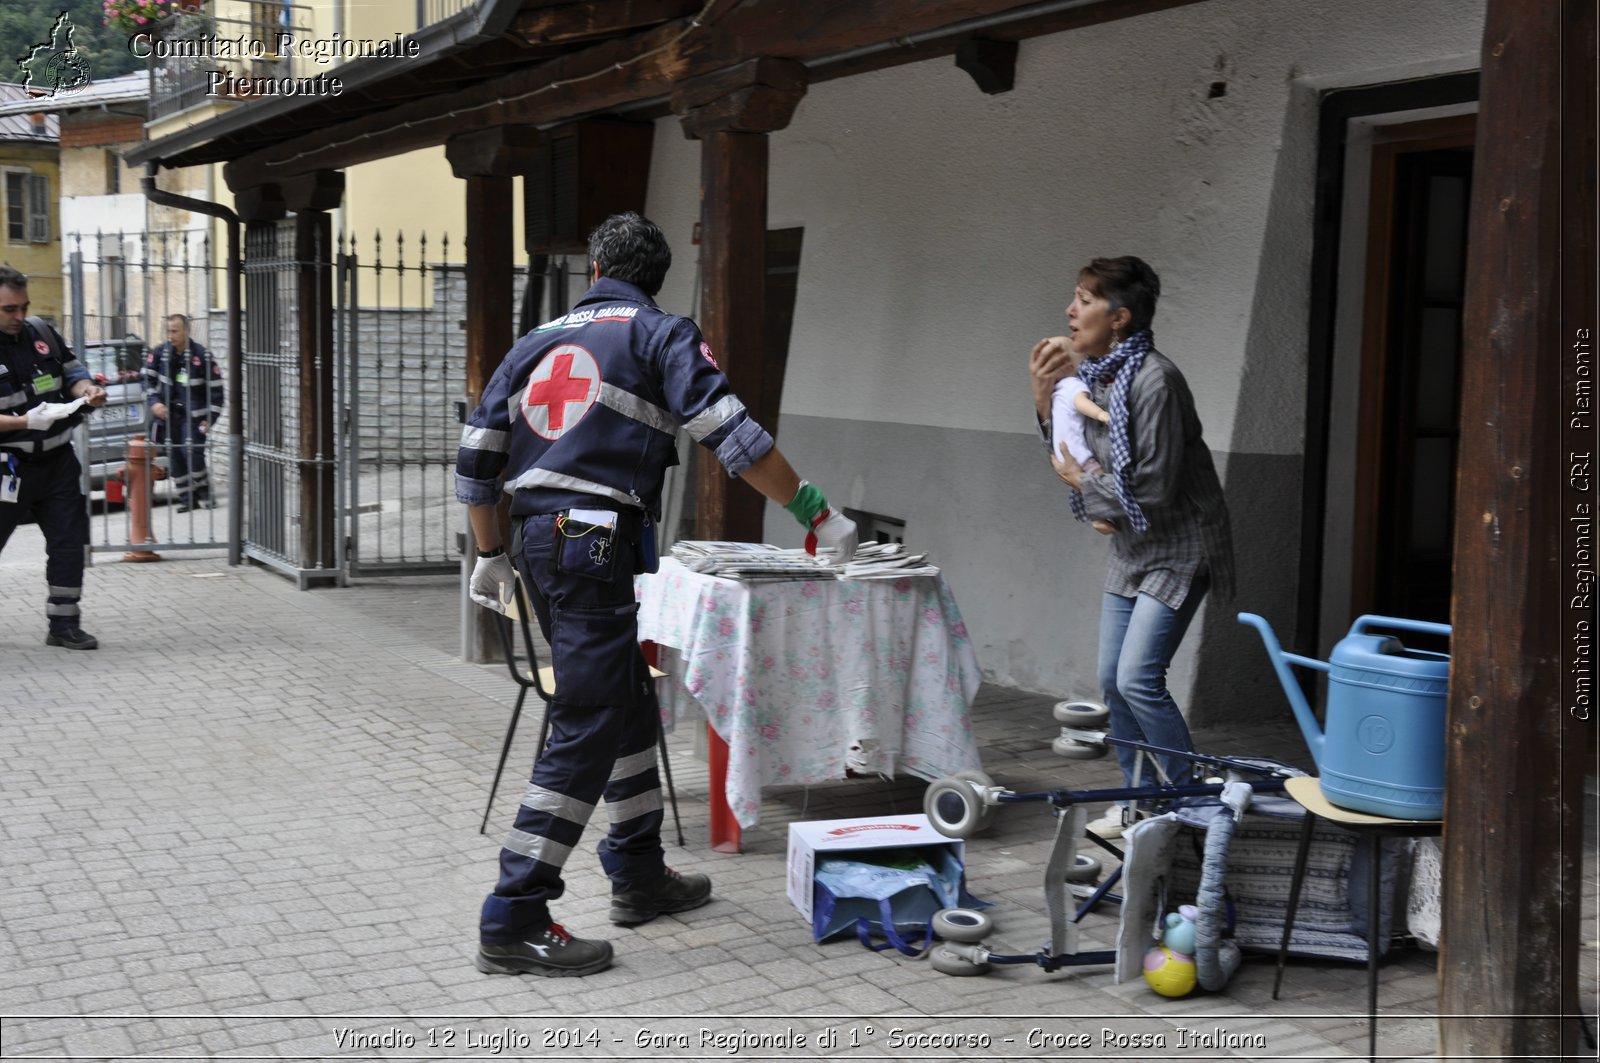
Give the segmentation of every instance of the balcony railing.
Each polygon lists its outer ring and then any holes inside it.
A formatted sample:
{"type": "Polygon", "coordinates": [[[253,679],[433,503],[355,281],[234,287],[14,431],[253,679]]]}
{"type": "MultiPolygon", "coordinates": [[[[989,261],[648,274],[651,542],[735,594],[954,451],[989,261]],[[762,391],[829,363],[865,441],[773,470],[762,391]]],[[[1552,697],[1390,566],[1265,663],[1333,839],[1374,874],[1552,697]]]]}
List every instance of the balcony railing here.
{"type": "Polygon", "coordinates": [[[474,6],[476,0],[416,0],[416,10],[417,26],[419,30],[457,14],[474,6]]]}
{"type": "Polygon", "coordinates": [[[149,57],[151,121],[207,102],[239,101],[271,95],[270,87],[251,79],[291,79],[313,77],[325,69],[297,54],[294,42],[311,39],[309,7],[273,2],[252,2],[248,6],[253,18],[217,17],[208,6],[184,11],[157,24],[146,39],[135,42],[149,57]]]}

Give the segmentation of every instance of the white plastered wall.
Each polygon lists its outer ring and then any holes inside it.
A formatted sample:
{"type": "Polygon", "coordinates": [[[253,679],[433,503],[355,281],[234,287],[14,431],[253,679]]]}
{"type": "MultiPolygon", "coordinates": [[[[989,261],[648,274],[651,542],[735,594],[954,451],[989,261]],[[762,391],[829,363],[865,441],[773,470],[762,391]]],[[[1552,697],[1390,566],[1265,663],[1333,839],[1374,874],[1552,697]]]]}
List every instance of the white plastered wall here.
{"type": "MultiPolygon", "coordinates": [[[[1137,253],[1162,273],[1164,292],[1155,322],[1157,343],[1183,367],[1228,489],[1240,549],[1241,597],[1209,620],[1203,611],[1174,664],[1170,683],[1182,702],[1197,678],[1197,650],[1241,608],[1294,615],[1318,98],[1323,90],[1475,68],[1481,28],[1480,0],[1287,4],[1277,0],[1214,0],[1022,42],[1014,91],[986,97],[946,58],[813,85],[788,128],[772,136],[768,226],[806,229],[778,440],[799,468],[845,504],[895,514],[880,499],[894,497],[914,541],[946,569],[990,679],[1064,694],[1091,693],[1103,545],[1061,517],[1065,503],[1033,439],[1025,356],[1036,339],[1063,330],[1062,310],[1079,266],[1095,255],[1137,253]],[[910,451],[922,467],[874,467],[902,436],[996,454],[989,476],[954,482],[942,474],[957,463],[921,442],[910,451]],[[999,551],[965,531],[972,505],[1005,509],[1014,531],[999,551]],[[829,453],[827,438],[873,442],[852,454],[829,453]]],[[[667,308],[690,313],[694,255],[689,236],[699,208],[699,147],[665,119],[657,135],[648,210],[672,239],[679,261],[661,296],[667,308]]],[[[768,509],[767,538],[778,543],[799,539],[780,510],[768,509]]],[[[1219,635],[1220,655],[1240,645],[1219,635]]]]}

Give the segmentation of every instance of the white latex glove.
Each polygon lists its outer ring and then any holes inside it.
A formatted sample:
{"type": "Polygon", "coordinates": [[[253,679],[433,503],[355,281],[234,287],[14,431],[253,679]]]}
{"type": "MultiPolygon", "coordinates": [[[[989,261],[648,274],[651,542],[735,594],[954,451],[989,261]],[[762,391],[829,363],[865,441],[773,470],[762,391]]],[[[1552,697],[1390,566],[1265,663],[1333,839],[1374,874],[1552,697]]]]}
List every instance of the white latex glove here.
{"type": "Polygon", "coordinates": [[[508,592],[514,583],[516,576],[511,560],[506,554],[493,557],[479,557],[476,563],[469,582],[469,595],[474,602],[497,613],[505,614],[506,610],[505,604],[513,596],[508,592]]]}
{"type": "Polygon", "coordinates": [[[41,430],[77,411],[87,400],[81,397],[65,403],[43,403],[30,409],[26,413],[27,427],[31,430],[41,430]]]}
{"type": "Polygon", "coordinates": [[[836,510],[830,509],[827,516],[815,526],[813,530],[819,546],[833,548],[833,563],[842,565],[850,561],[856,552],[858,541],[858,532],[856,524],[836,510]]]}

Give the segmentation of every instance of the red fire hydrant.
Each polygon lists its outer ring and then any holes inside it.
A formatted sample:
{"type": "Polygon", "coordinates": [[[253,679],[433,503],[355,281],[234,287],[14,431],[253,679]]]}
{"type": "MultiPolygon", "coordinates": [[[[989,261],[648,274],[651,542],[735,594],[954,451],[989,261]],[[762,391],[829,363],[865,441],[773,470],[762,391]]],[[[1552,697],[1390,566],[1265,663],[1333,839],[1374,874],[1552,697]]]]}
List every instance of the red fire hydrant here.
{"type": "MultiPolygon", "coordinates": [[[[149,443],[144,435],[135,435],[128,441],[124,467],[119,473],[127,489],[127,504],[131,524],[130,543],[136,547],[155,543],[151,530],[151,498],[153,481],[166,478],[166,470],[154,463],[154,445],[149,443]]],[[[152,562],[161,560],[160,555],[152,551],[137,549],[124,553],[122,560],[129,562],[152,562]]]]}

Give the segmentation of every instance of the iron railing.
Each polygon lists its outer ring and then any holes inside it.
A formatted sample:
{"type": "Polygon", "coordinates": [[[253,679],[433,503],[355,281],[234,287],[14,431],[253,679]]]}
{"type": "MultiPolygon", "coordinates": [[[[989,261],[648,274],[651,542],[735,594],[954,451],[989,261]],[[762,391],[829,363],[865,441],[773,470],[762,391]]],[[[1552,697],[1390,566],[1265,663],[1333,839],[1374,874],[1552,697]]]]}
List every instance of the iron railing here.
{"type": "Polygon", "coordinates": [[[150,78],[149,116],[152,121],[209,102],[237,102],[273,94],[272,86],[254,79],[297,79],[316,75],[315,63],[300,56],[295,43],[310,40],[310,9],[304,5],[273,2],[250,2],[251,18],[218,17],[209,5],[182,11],[153,25],[149,32],[134,39],[136,54],[146,54],[150,78]]]}

